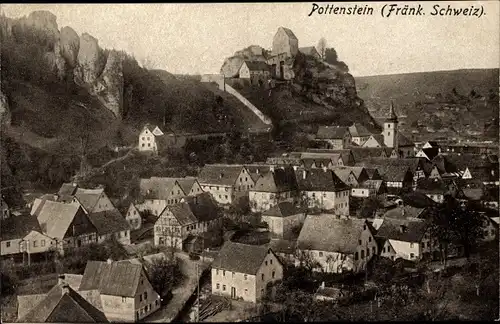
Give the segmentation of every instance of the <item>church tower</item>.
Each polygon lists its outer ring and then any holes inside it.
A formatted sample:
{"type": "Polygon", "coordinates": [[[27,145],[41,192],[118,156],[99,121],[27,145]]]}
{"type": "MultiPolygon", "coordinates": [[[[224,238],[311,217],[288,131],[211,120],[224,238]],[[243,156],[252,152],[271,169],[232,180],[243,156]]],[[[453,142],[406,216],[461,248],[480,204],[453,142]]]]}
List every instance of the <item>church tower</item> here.
{"type": "Polygon", "coordinates": [[[389,116],[385,119],[383,131],[384,143],[387,147],[394,148],[398,147],[397,139],[398,141],[398,120],[396,115],[394,111],[393,101],[391,101],[390,108],[389,116]]]}

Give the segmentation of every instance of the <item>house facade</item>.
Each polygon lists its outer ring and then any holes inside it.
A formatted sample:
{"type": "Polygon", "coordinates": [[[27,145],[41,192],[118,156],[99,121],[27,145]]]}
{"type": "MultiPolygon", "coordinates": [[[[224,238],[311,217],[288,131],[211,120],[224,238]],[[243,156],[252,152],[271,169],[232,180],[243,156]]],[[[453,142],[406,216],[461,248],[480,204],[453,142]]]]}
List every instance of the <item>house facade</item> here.
{"type": "Polygon", "coordinates": [[[295,57],[299,50],[298,44],[298,40],[294,33],[290,29],[283,27],[279,27],[276,33],[273,38],[272,49],[272,55],[276,55],[284,53],[288,57],[295,57]]]}
{"type": "Polygon", "coordinates": [[[268,283],[274,282],[283,278],[283,266],[272,250],[263,246],[240,244],[242,243],[227,242],[221,249],[218,256],[212,263],[211,275],[212,287],[212,294],[224,296],[234,299],[240,299],[244,301],[255,303],[262,299],[265,294],[268,283]],[[245,259],[245,263],[240,261],[245,259]]]}
{"type": "Polygon", "coordinates": [[[282,202],[263,212],[261,218],[262,222],[268,223],[269,232],[275,237],[280,238],[286,238],[292,236],[293,232],[302,225],[305,219],[305,212],[302,208],[297,208],[292,202],[282,202]]]}
{"type": "Polygon", "coordinates": [[[244,61],[241,66],[239,70],[239,77],[243,79],[248,79],[252,85],[261,85],[265,84],[270,77],[270,69],[266,62],[260,61],[244,61]]]}
{"type": "Polygon", "coordinates": [[[364,270],[367,264],[372,257],[378,253],[377,243],[376,242],[370,226],[365,220],[347,217],[341,217],[329,214],[323,214],[319,215],[308,215],[301,230],[297,243],[297,247],[302,255],[297,262],[297,266],[302,262],[300,258],[306,258],[316,263],[315,271],[320,271],[338,273],[346,271],[358,272],[364,270]]]}
{"type": "Polygon", "coordinates": [[[231,204],[243,196],[248,195],[249,190],[254,189],[255,183],[248,169],[242,165],[231,165],[213,164],[211,165],[205,165],[198,176],[198,180],[204,192],[208,192],[212,195],[216,202],[222,205],[227,205],[231,204]]]}
{"type": "Polygon", "coordinates": [[[351,135],[351,138],[352,142],[359,146],[361,146],[370,138],[371,134],[363,125],[358,123],[355,123],[349,127],[349,131],[351,135]]]}
{"type": "Polygon", "coordinates": [[[84,272],[80,286],[79,291],[84,297],[93,292],[96,297],[93,301],[98,304],[108,319],[113,322],[136,322],[141,320],[158,310],[161,306],[159,294],[154,290],[143,266],[129,262],[114,262],[110,260],[109,262],[91,261],[88,262],[84,272]]]}
{"type": "Polygon", "coordinates": [[[352,139],[348,128],[341,126],[319,126],[316,136],[316,141],[321,142],[325,144],[325,148],[330,149],[347,149],[350,145],[352,139]]]}
{"type": "Polygon", "coordinates": [[[286,201],[293,202],[297,197],[297,190],[294,176],[292,168],[275,168],[260,177],[256,182],[255,187],[249,190],[249,201],[252,212],[263,212],[280,203],[286,201]]]}
{"type": "Polygon", "coordinates": [[[158,126],[145,125],[139,135],[138,146],[138,150],[141,152],[148,152],[158,154],[158,144],[157,137],[165,135],[158,126]]]}
{"type": "Polygon", "coordinates": [[[142,224],[142,217],[141,217],[139,209],[133,204],[135,203],[131,203],[125,217],[126,221],[130,224],[131,230],[136,230],[141,228],[142,224]]]}

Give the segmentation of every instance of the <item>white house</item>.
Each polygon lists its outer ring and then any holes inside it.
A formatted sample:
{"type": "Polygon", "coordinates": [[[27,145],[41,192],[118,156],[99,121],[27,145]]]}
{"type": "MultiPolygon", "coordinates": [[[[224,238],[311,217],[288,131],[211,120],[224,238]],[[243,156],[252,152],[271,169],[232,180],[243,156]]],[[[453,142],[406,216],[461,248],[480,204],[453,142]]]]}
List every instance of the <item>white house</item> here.
{"type": "Polygon", "coordinates": [[[335,149],[345,149],[349,147],[352,139],[351,135],[349,131],[348,127],[340,126],[319,126],[315,139],[316,141],[325,143],[326,148],[335,149]]]}
{"type": "Polygon", "coordinates": [[[282,202],[263,212],[261,218],[263,222],[267,223],[270,232],[277,237],[281,238],[286,237],[284,238],[290,237],[295,229],[300,229],[300,227],[303,223],[305,218],[305,212],[302,208],[297,208],[293,203],[289,202],[282,202]]]}
{"type": "Polygon", "coordinates": [[[349,131],[351,135],[352,142],[359,146],[362,146],[368,139],[371,135],[371,134],[363,125],[358,123],[355,123],[349,127],[349,131]]]}
{"type": "Polygon", "coordinates": [[[293,202],[297,195],[296,192],[297,191],[293,169],[289,168],[273,168],[272,170],[260,176],[256,182],[255,187],[249,190],[249,199],[250,207],[253,212],[262,212],[282,202],[288,201],[293,202]]]}
{"type": "Polygon", "coordinates": [[[140,229],[142,225],[142,218],[139,209],[133,204],[135,203],[131,203],[125,217],[126,220],[129,224],[132,230],[140,229]]]}
{"type": "Polygon", "coordinates": [[[139,135],[138,148],[139,152],[149,152],[157,154],[158,152],[158,143],[157,138],[163,136],[164,134],[158,126],[154,126],[146,124],[143,128],[139,135]]]}
{"type": "MultiPolygon", "coordinates": [[[[297,243],[298,250],[307,258],[317,263],[316,271],[321,271],[337,273],[345,271],[350,271],[359,272],[365,269],[367,264],[372,257],[378,253],[377,244],[373,235],[371,226],[366,220],[354,218],[337,216],[329,214],[322,214],[318,215],[308,215],[301,230],[297,243]]],[[[299,257],[298,266],[301,262],[299,257]]]]}
{"type": "Polygon", "coordinates": [[[211,276],[212,294],[225,296],[234,299],[241,299],[248,302],[256,303],[265,296],[268,283],[283,279],[283,267],[278,258],[270,248],[254,245],[249,245],[231,242],[227,242],[221,249],[218,255],[212,263],[211,276]]]}
{"type": "Polygon", "coordinates": [[[252,85],[260,85],[265,84],[270,77],[271,72],[269,67],[266,62],[260,61],[244,61],[241,66],[239,70],[239,77],[243,79],[248,79],[252,85]]]}

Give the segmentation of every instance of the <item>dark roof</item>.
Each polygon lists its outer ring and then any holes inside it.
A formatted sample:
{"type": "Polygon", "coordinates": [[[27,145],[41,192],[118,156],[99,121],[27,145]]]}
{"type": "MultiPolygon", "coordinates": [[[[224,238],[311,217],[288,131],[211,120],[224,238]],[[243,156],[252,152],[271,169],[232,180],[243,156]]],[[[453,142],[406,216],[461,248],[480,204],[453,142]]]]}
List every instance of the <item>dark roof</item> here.
{"type": "Polygon", "coordinates": [[[463,171],[467,168],[490,167],[496,167],[498,170],[498,163],[491,163],[486,154],[481,154],[459,153],[443,153],[442,155],[451,163],[455,165],[457,169],[463,171]]]}
{"type": "MultiPolygon", "coordinates": [[[[381,147],[386,147],[386,145],[384,143],[384,138],[383,134],[371,134],[371,136],[380,146],[381,147]]],[[[364,143],[363,144],[364,146],[364,143]]]]}
{"type": "Polygon", "coordinates": [[[292,168],[288,168],[282,169],[278,168],[273,171],[267,173],[259,178],[256,183],[253,190],[261,192],[271,192],[275,193],[295,190],[297,186],[295,177],[294,172],[292,168]]]}
{"type": "Polygon", "coordinates": [[[139,265],[126,262],[114,262],[88,261],[85,270],[79,290],[99,290],[100,294],[107,295],[130,297],[135,297],[143,267],[139,265]]]}
{"type": "Polygon", "coordinates": [[[204,184],[219,185],[230,186],[234,185],[240,173],[244,167],[241,165],[223,165],[213,164],[211,165],[205,165],[200,172],[198,176],[198,181],[204,184]]]}
{"type": "Polygon", "coordinates": [[[354,159],[355,163],[359,163],[365,159],[372,157],[385,157],[389,156],[392,152],[392,148],[386,148],[382,147],[378,148],[360,147],[351,147],[350,150],[354,159]]]}
{"type": "Polygon", "coordinates": [[[385,218],[377,233],[377,237],[382,237],[386,239],[389,239],[407,242],[411,242],[415,243],[421,241],[424,235],[428,225],[425,221],[419,220],[395,219],[385,218]]]}
{"type": "Polygon", "coordinates": [[[423,148],[422,150],[429,159],[430,160],[434,159],[439,153],[439,148],[437,147],[433,147],[431,148],[423,148]]]}
{"type": "Polygon", "coordinates": [[[130,231],[130,237],[131,243],[134,243],[142,240],[148,238],[153,238],[154,234],[154,224],[150,223],[147,223],[142,225],[140,229],[130,231]]]}
{"type": "Polygon", "coordinates": [[[433,147],[438,148],[439,146],[437,142],[438,141],[428,141],[425,143],[427,143],[433,147]]]}
{"type": "Polygon", "coordinates": [[[347,131],[348,133],[348,128],[344,126],[319,126],[316,136],[317,139],[342,139],[344,136],[347,131]]]}
{"type": "Polygon", "coordinates": [[[450,161],[447,157],[441,154],[438,155],[431,160],[432,164],[436,166],[441,174],[446,173],[453,173],[458,171],[458,170],[457,166],[450,161]]]}
{"type": "Polygon", "coordinates": [[[349,130],[352,137],[364,137],[369,136],[372,134],[366,128],[366,127],[361,124],[357,123],[355,123],[349,127],[349,130]]]}
{"type": "Polygon", "coordinates": [[[386,212],[383,216],[383,218],[400,219],[414,218],[418,218],[424,213],[426,209],[425,208],[421,208],[405,205],[403,206],[399,206],[391,209],[386,212]]]}
{"type": "Polygon", "coordinates": [[[300,46],[299,51],[305,55],[312,56],[316,55],[320,55],[319,53],[314,46],[310,46],[306,47],[301,47],[300,46]]]}
{"type": "Polygon", "coordinates": [[[422,178],[424,179],[419,179],[417,183],[416,191],[426,193],[444,194],[448,192],[449,190],[447,183],[444,181],[436,178],[432,179],[428,179],[422,178]]]}
{"type": "Polygon", "coordinates": [[[226,242],[212,263],[212,268],[220,269],[228,271],[237,272],[246,274],[255,275],[262,264],[266,255],[272,250],[263,246],[242,244],[233,242],[226,242]]]}
{"type": "Polygon", "coordinates": [[[95,227],[98,235],[104,235],[123,231],[130,230],[130,225],[123,217],[117,209],[112,210],[97,212],[88,214],[88,217],[92,223],[95,227]]]}
{"type": "Polygon", "coordinates": [[[23,238],[32,231],[37,231],[41,233],[42,231],[37,220],[36,216],[24,215],[18,216],[12,216],[2,220],[0,225],[1,240],[4,241],[6,240],[21,239],[23,238]]]}
{"type": "Polygon", "coordinates": [[[392,158],[374,157],[370,157],[361,162],[357,163],[357,165],[369,167],[388,166],[407,166],[411,172],[417,171],[420,167],[422,171],[431,171],[428,169],[432,166],[426,160],[425,158],[392,158]]]}
{"type": "Polygon", "coordinates": [[[296,171],[296,176],[299,190],[304,191],[327,191],[325,192],[348,190],[349,188],[346,184],[339,179],[332,170],[313,169],[308,171],[304,170],[300,170],[296,171]]]}
{"type": "Polygon", "coordinates": [[[409,178],[410,171],[408,167],[403,165],[386,165],[382,166],[379,166],[377,169],[383,180],[387,182],[400,182],[404,181],[408,176],[409,178]]]}
{"type": "Polygon", "coordinates": [[[415,145],[414,142],[409,139],[403,134],[399,131],[398,132],[398,138],[397,143],[399,147],[404,147],[413,146],[415,145]]]}
{"type": "Polygon", "coordinates": [[[422,208],[434,206],[437,203],[422,192],[413,192],[415,191],[405,194],[401,197],[405,205],[414,206],[412,207],[422,208]]]}
{"type": "Polygon", "coordinates": [[[43,300],[42,300],[20,319],[16,322],[33,323],[42,323],[46,322],[51,323],[109,323],[103,312],[99,310],[87,301],[79,294],[68,285],[63,287],[63,284],[58,284],[51,289],[43,300]]]}
{"type": "Polygon", "coordinates": [[[302,161],[302,163],[306,169],[311,169],[313,165],[314,164],[316,168],[324,167],[328,167],[329,164],[332,163],[332,160],[328,158],[303,158],[302,161]]]}
{"type": "Polygon", "coordinates": [[[61,196],[70,196],[74,195],[75,192],[78,187],[76,184],[72,183],[63,183],[61,186],[61,187],[58,192],[58,195],[61,196]]]}
{"type": "Polygon", "coordinates": [[[293,203],[289,202],[282,202],[261,213],[264,216],[285,217],[286,217],[299,214],[305,212],[300,208],[296,207],[293,203]]]}
{"type": "Polygon", "coordinates": [[[353,162],[354,158],[352,154],[350,149],[322,149],[308,148],[306,153],[321,153],[332,154],[332,155],[336,154],[340,154],[345,165],[346,164],[353,162]]]}
{"type": "Polygon", "coordinates": [[[298,240],[298,248],[302,250],[314,250],[334,252],[338,252],[348,254],[353,254],[356,250],[360,236],[363,230],[363,225],[367,224],[366,220],[354,218],[338,218],[338,216],[327,214],[319,215],[308,215],[300,232],[298,240]]]}
{"type": "Polygon", "coordinates": [[[276,253],[293,254],[295,253],[297,242],[296,240],[273,239],[272,239],[269,244],[270,248],[276,253]]]}
{"type": "Polygon", "coordinates": [[[288,37],[292,38],[293,39],[297,40],[297,38],[293,32],[289,29],[284,27],[279,27],[284,30],[288,37]]]}
{"type": "MultiPolygon", "coordinates": [[[[145,179],[140,179],[139,188],[140,186],[140,191],[142,195],[146,195],[153,199],[160,199],[164,200],[169,199],[172,190],[176,183],[180,185],[179,178],[157,177],[153,177],[145,179]]],[[[180,188],[184,191],[184,188],[180,188]]]]}
{"type": "Polygon", "coordinates": [[[259,61],[245,61],[245,63],[250,71],[269,71],[269,66],[265,63],[267,62],[259,61]]]}
{"type": "Polygon", "coordinates": [[[101,188],[97,189],[88,189],[78,188],[75,193],[74,195],[86,210],[89,212],[93,210],[102,194],[104,193],[104,189],[101,188]]]}
{"type": "Polygon", "coordinates": [[[164,212],[170,211],[182,227],[183,226],[200,222],[207,222],[220,217],[220,213],[218,211],[217,206],[210,193],[206,192],[195,196],[188,196],[183,198],[181,202],[167,207],[165,208],[164,212]]]}
{"type": "Polygon", "coordinates": [[[389,110],[389,114],[385,118],[386,121],[397,121],[397,114],[396,116],[395,111],[393,101],[391,101],[389,110]]]}

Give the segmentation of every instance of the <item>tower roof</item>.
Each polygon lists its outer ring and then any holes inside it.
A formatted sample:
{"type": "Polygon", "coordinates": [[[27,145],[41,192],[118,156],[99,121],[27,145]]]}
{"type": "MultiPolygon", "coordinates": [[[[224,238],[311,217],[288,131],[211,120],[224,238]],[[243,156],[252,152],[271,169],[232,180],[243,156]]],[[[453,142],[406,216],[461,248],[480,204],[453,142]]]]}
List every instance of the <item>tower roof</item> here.
{"type": "Polygon", "coordinates": [[[386,121],[390,121],[397,122],[397,117],[394,110],[394,103],[391,99],[389,115],[390,116],[386,117],[386,121]]]}

